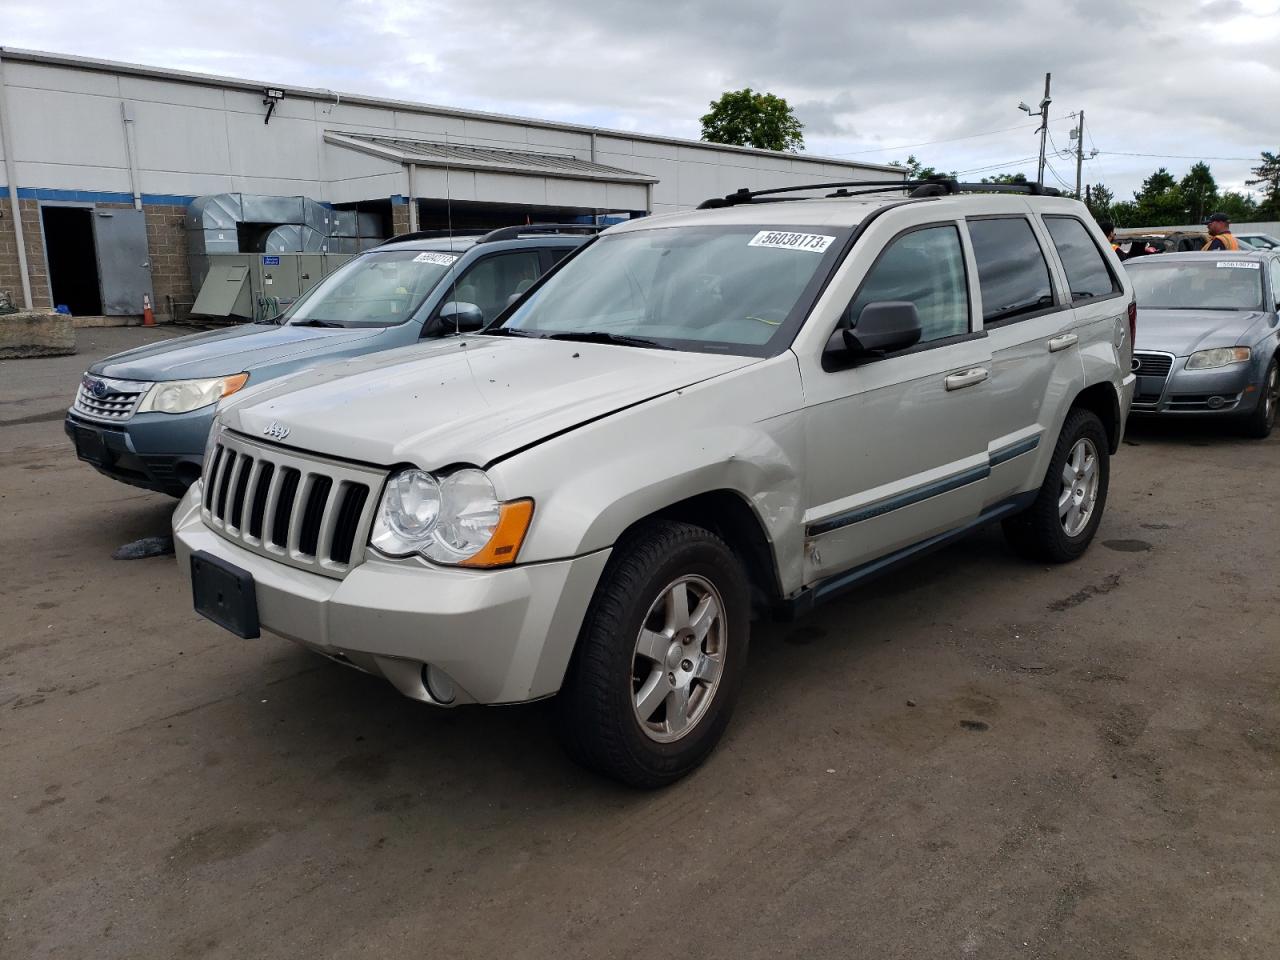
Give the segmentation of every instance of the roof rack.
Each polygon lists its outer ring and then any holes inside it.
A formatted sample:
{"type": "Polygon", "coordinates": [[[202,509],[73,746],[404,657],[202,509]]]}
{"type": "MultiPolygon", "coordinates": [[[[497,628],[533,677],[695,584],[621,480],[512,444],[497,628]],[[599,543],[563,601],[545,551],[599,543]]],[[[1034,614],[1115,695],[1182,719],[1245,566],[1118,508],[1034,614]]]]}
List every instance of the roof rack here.
{"type": "Polygon", "coordinates": [[[393,243],[416,240],[437,239],[448,239],[454,237],[469,237],[480,236],[486,233],[486,229],[458,229],[453,231],[436,229],[414,231],[396,235],[384,240],[375,246],[380,246],[393,243]]]}
{"type": "Polygon", "coordinates": [[[773,188],[753,191],[743,188],[722,197],[709,198],[701,203],[697,209],[714,209],[750,203],[814,198],[783,197],[778,194],[818,190],[829,190],[834,188],[834,192],[826,194],[826,198],[844,198],[899,191],[909,190],[911,198],[919,198],[966,193],[1006,193],[1030,195],[1061,196],[1061,191],[1039,183],[1011,184],[968,183],[945,177],[933,177],[919,180],[877,180],[831,182],[773,188]],[[860,188],[853,192],[847,188],[860,188]]]}
{"type": "Polygon", "coordinates": [[[512,239],[531,234],[551,234],[580,232],[591,233],[597,233],[607,227],[596,224],[571,223],[565,224],[539,223],[498,228],[484,234],[477,242],[481,243],[512,239]]]}

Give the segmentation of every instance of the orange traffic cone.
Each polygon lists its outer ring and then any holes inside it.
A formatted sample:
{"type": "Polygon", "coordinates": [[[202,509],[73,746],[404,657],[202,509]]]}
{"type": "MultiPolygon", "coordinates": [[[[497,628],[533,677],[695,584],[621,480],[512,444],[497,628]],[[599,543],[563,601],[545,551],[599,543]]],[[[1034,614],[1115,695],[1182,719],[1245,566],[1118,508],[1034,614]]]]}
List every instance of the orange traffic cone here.
{"type": "Polygon", "coordinates": [[[143,301],[143,326],[155,326],[155,320],[149,296],[148,294],[144,294],[143,301]]]}

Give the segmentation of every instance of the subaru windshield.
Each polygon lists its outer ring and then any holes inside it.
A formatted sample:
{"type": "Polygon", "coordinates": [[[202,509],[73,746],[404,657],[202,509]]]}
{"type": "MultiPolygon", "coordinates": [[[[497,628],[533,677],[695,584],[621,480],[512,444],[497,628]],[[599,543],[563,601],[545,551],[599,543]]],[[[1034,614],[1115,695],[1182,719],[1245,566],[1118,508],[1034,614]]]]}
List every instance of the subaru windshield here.
{"type": "Polygon", "coordinates": [[[328,326],[353,328],[386,327],[400,324],[412,317],[438,282],[447,275],[461,254],[445,251],[394,250],[364,254],[353,259],[328,276],[292,305],[281,317],[281,324],[300,326],[328,326]]]}
{"type": "Polygon", "coordinates": [[[1260,310],[1262,303],[1261,263],[1256,260],[1230,260],[1222,259],[1193,261],[1152,258],[1133,263],[1126,263],[1126,269],[1133,283],[1138,307],[1152,309],[1260,310]]]}
{"type": "Polygon", "coordinates": [[[742,225],[639,229],[603,236],[580,251],[497,326],[486,333],[765,356],[778,352],[789,344],[844,245],[849,228],[742,225]]]}

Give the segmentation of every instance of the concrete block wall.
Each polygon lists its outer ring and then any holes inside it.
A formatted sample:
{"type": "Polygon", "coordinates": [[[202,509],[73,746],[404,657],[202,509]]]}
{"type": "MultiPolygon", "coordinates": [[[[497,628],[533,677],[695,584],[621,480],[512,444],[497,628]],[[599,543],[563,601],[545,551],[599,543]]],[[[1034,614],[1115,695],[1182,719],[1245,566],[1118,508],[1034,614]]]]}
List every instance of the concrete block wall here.
{"type": "Polygon", "coordinates": [[[153,307],[157,320],[171,320],[168,296],[185,301],[195,297],[188,262],[188,240],[185,228],[185,207],[178,205],[152,204],[144,206],[152,279],[153,307]]]}
{"type": "MultiPolygon", "coordinates": [[[[31,199],[21,199],[19,203],[21,211],[25,250],[32,294],[32,307],[36,310],[47,310],[52,308],[52,304],[47,267],[43,244],[43,230],[39,205],[39,201],[31,199]]],[[[19,301],[21,296],[21,286],[20,281],[15,292],[19,301]]],[[[17,261],[15,248],[14,263],[15,275],[17,271],[17,261]]]]}

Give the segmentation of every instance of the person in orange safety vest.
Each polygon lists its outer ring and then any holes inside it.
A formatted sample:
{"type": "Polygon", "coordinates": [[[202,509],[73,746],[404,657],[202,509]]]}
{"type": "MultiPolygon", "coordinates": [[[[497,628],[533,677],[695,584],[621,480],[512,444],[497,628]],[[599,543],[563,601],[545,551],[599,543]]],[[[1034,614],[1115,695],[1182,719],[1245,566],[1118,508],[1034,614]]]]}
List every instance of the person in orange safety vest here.
{"type": "Polygon", "coordinates": [[[1230,218],[1224,213],[1213,213],[1205,223],[1210,237],[1203,247],[1201,251],[1240,251],[1240,244],[1230,232],[1230,218]]]}

